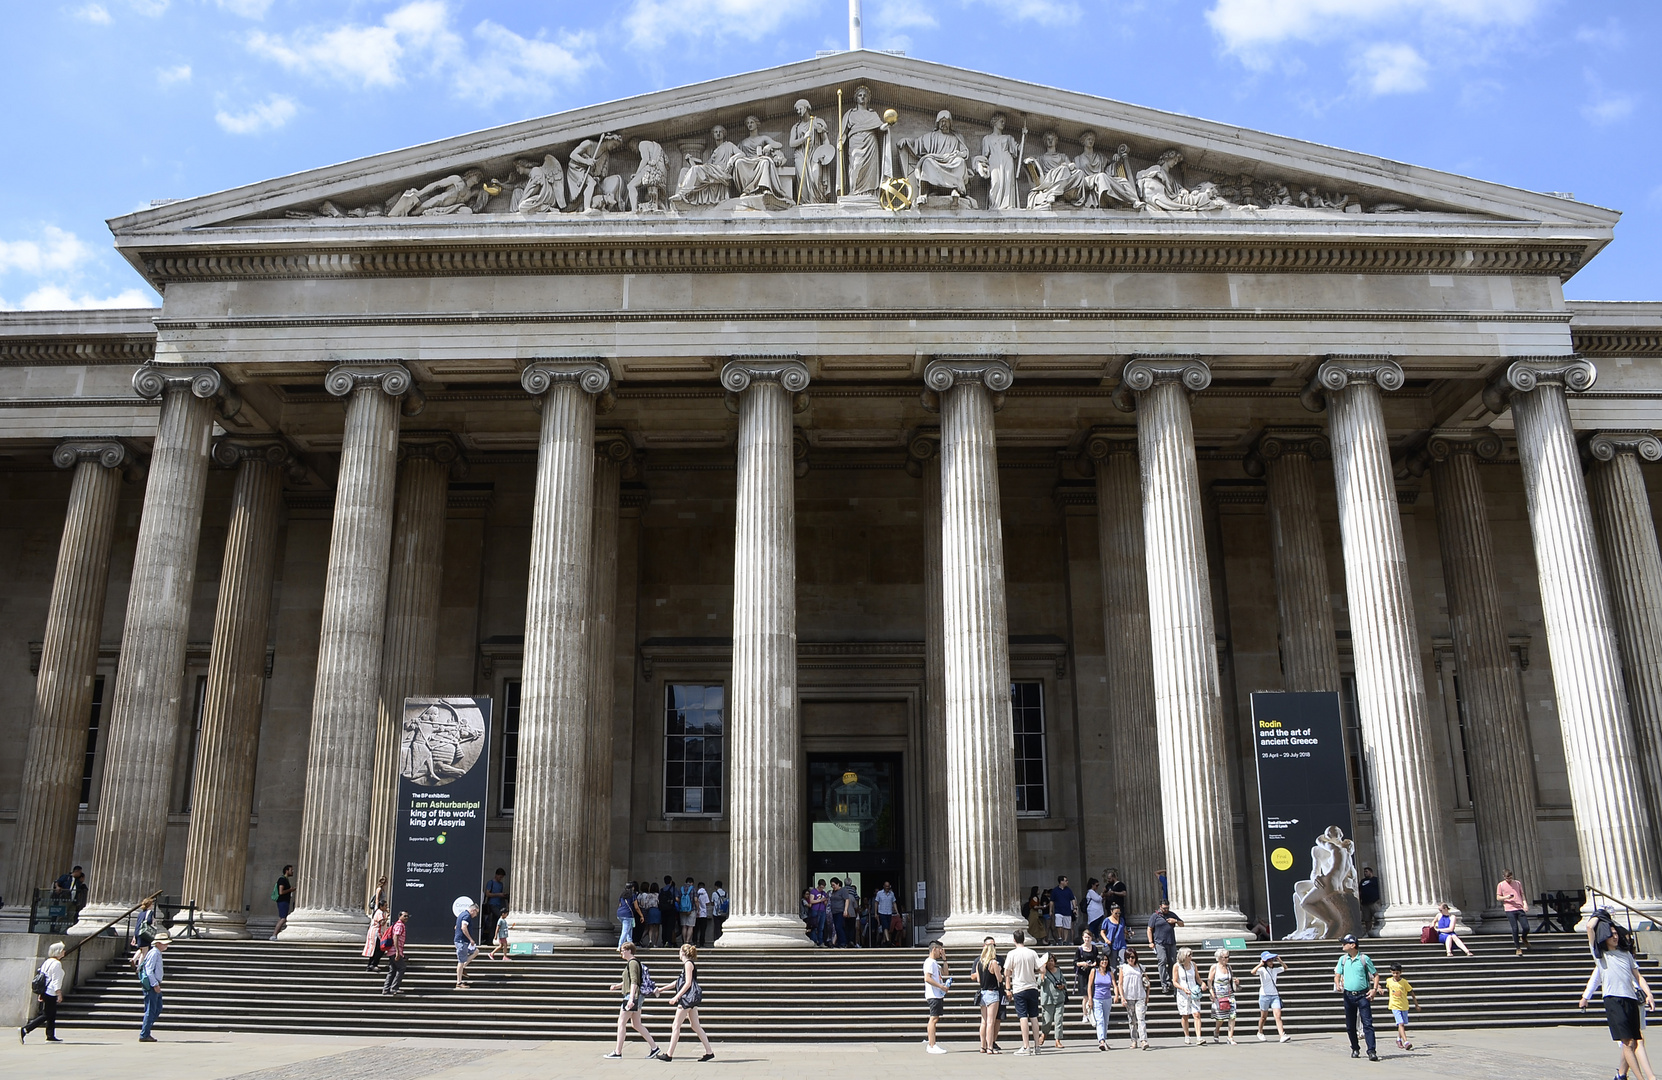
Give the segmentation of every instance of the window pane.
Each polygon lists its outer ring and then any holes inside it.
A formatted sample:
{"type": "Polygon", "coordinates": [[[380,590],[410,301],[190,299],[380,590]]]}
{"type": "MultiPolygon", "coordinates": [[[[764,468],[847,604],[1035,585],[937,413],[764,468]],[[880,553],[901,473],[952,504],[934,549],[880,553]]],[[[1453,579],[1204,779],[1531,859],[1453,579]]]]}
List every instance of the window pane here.
{"type": "Polygon", "coordinates": [[[1011,688],[1012,704],[1013,776],[1018,813],[1043,814],[1047,810],[1043,699],[1041,681],[1012,682],[1011,688]]]}
{"type": "Polygon", "coordinates": [[[664,754],[665,766],[665,814],[713,815],[720,812],[722,801],[720,760],[724,691],[720,685],[673,684],[667,687],[664,754]]]}
{"type": "Polygon", "coordinates": [[[683,790],[677,786],[673,788],[666,788],[665,795],[665,813],[682,813],[683,790]]]}
{"type": "MultiPolygon", "coordinates": [[[[706,813],[713,814],[720,813],[722,809],[721,800],[722,789],[716,781],[704,786],[704,808],[706,813]]],[[[716,779],[719,781],[719,773],[716,779]]]]}
{"type": "Polygon", "coordinates": [[[682,762],[666,762],[665,778],[666,788],[678,788],[684,786],[685,766],[682,762]]]}
{"type": "Polygon", "coordinates": [[[688,787],[699,787],[703,785],[704,770],[701,764],[690,762],[684,766],[684,773],[683,784],[688,787]]]}
{"type": "Polygon", "coordinates": [[[515,806],[517,763],[517,748],[521,693],[521,680],[505,680],[503,685],[501,778],[499,792],[499,804],[501,812],[510,816],[515,806]]]}

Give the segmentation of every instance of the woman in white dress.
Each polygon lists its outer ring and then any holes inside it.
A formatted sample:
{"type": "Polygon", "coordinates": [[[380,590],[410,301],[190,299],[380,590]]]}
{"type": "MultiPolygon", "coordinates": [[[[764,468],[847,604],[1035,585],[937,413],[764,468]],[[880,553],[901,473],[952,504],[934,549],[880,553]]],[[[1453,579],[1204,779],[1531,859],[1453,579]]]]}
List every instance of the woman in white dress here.
{"type": "Polygon", "coordinates": [[[1177,961],[1172,973],[1177,1009],[1186,1045],[1197,1045],[1203,1041],[1203,1018],[1201,1006],[1205,990],[1205,982],[1200,975],[1194,961],[1192,948],[1183,947],[1178,950],[1177,961]],[[1194,1025],[1194,1038],[1189,1037],[1191,1017],[1194,1025]]]}

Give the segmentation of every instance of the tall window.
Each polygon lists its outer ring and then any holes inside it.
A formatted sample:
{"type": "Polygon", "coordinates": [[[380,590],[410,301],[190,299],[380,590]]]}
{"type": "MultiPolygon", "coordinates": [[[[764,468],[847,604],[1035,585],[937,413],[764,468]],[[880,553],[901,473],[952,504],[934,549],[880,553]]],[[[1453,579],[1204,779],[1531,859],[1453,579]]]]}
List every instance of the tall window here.
{"type": "Polygon", "coordinates": [[[180,760],[183,783],[177,799],[180,811],[187,813],[193,809],[192,805],[197,746],[200,740],[201,728],[204,711],[208,678],[205,674],[196,677],[191,724],[184,730],[183,747],[184,756],[180,760]]]}
{"type": "Polygon", "coordinates": [[[79,803],[81,808],[87,808],[90,804],[100,729],[102,702],[105,685],[104,676],[95,676],[85,748],[79,803]]]}
{"type": "Polygon", "coordinates": [[[1040,681],[1012,682],[1012,703],[1016,805],[1018,814],[1044,816],[1048,809],[1046,776],[1043,687],[1040,681]]]}
{"type": "Polygon", "coordinates": [[[1362,749],[1363,745],[1355,675],[1343,675],[1341,701],[1350,780],[1352,787],[1353,801],[1357,807],[1367,809],[1371,804],[1370,791],[1362,749]]]}
{"type": "Polygon", "coordinates": [[[1459,778],[1465,782],[1458,797],[1469,807],[1472,803],[1472,772],[1468,733],[1467,708],[1462,693],[1459,675],[1456,671],[1451,678],[1454,692],[1460,745],[1460,760],[1456,765],[1461,771],[1459,778]]]}
{"type": "Polygon", "coordinates": [[[502,738],[501,781],[499,797],[500,810],[503,815],[511,815],[515,805],[517,746],[520,707],[521,683],[519,679],[504,680],[501,719],[502,738]]]}
{"type": "Polygon", "coordinates": [[[723,776],[724,689],[721,685],[670,684],[666,690],[664,810],[666,815],[718,815],[722,812],[723,776]]]}

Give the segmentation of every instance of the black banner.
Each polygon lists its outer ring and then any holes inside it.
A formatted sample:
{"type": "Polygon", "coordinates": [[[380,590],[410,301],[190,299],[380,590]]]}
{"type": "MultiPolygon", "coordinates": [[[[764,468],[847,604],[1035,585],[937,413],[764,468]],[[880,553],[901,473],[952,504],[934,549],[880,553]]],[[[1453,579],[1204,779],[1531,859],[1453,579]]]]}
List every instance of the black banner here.
{"type": "Polygon", "coordinates": [[[1339,699],[1335,692],[1309,693],[1252,693],[1251,698],[1271,938],[1279,940],[1332,940],[1357,931],[1360,921],[1352,819],[1353,803],[1348,777],[1339,699]]]}
{"type": "Polygon", "coordinates": [[[451,944],[455,925],[454,902],[461,896],[479,902],[485,858],[490,698],[411,698],[405,700],[399,759],[400,780],[393,871],[390,886],[392,915],[409,911],[408,942],[422,944],[451,944]]]}

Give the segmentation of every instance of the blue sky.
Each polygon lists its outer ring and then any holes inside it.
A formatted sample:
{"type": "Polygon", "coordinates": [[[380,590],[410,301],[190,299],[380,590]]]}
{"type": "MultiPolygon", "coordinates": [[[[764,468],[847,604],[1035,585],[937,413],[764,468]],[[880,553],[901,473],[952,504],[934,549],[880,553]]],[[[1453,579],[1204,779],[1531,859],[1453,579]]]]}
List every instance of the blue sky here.
{"type": "MultiPolygon", "coordinates": [[[[153,304],[160,300],[112,251],[104,220],[160,199],[190,196],[594,102],[788,62],[846,45],[846,0],[625,0],[619,3],[478,3],[465,0],[9,0],[0,57],[6,168],[0,168],[0,309],[153,304]]],[[[1640,0],[865,0],[866,46],[1335,145],[1535,190],[1564,191],[1625,213],[1613,245],[1565,287],[1572,299],[1662,299],[1662,3],[1640,0]]]]}

